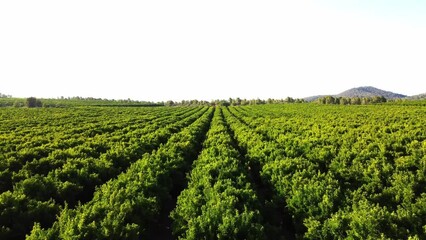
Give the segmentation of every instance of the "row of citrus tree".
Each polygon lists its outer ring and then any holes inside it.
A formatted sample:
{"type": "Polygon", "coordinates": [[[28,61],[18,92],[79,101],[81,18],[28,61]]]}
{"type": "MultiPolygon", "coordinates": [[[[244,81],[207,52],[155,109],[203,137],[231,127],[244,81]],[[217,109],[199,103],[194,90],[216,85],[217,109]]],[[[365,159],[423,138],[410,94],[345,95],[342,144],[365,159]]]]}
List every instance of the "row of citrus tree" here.
{"type": "MultiPolygon", "coordinates": [[[[114,114],[118,118],[108,124],[104,122],[106,113],[112,114],[119,109],[98,109],[101,114],[93,114],[97,109],[76,110],[82,114],[86,114],[70,121],[80,121],[95,127],[97,134],[93,135],[93,128],[87,127],[84,123],[71,129],[57,127],[55,132],[49,129],[48,125],[41,124],[42,120],[48,121],[49,117],[48,110],[39,110],[37,118],[40,122],[39,128],[46,131],[43,139],[41,135],[24,144],[17,144],[15,148],[21,148],[17,151],[4,152],[0,164],[3,170],[1,175],[2,191],[0,195],[0,237],[7,239],[20,239],[29,233],[35,222],[39,222],[42,226],[47,227],[52,225],[63,206],[73,208],[78,203],[83,203],[92,199],[96,187],[101,185],[128,168],[130,164],[141,158],[146,153],[150,153],[166,142],[170,137],[196,120],[206,112],[207,108],[178,109],[174,112],[167,109],[155,110],[150,114],[145,110],[127,112],[123,114],[114,114]],[[70,142],[74,139],[78,144],[60,144],[63,138],[69,138],[70,142]],[[31,151],[31,156],[23,154],[31,151]],[[40,149],[41,153],[33,149],[40,149]],[[56,137],[50,141],[44,141],[56,137]]],[[[62,110],[49,110],[59,114],[63,114],[62,110]]],[[[21,133],[16,130],[12,134],[18,137],[21,133]]],[[[33,131],[29,134],[34,134],[39,131],[33,131]]],[[[32,129],[38,129],[34,125],[32,129]]]]}
{"type": "Polygon", "coordinates": [[[57,220],[52,227],[45,230],[37,223],[28,238],[34,239],[136,239],[149,236],[151,230],[155,228],[165,207],[172,197],[172,193],[177,189],[181,189],[185,181],[184,174],[189,168],[192,161],[197,155],[201,147],[201,143],[209,126],[213,110],[203,108],[201,117],[197,114],[197,119],[177,133],[172,135],[167,141],[150,154],[146,153],[126,170],[113,179],[97,188],[92,199],[84,204],[80,205],[73,209],[66,207],[60,212],[57,220]]]}
{"type": "Polygon", "coordinates": [[[265,239],[264,221],[261,212],[262,204],[251,181],[247,163],[234,145],[235,143],[223,118],[222,109],[217,107],[201,153],[193,164],[192,170],[188,178],[188,187],[179,194],[176,207],[171,214],[173,221],[173,229],[175,237],[186,239],[265,239]]]}
{"type": "MultiPolygon", "coordinates": [[[[259,160],[261,165],[260,174],[263,182],[274,189],[274,197],[285,201],[285,212],[291,215],[291,224],[282,228],[292,229],[296,238],[317,239],[340,239],[344,238],[359,239],[375,238],[394,239],[424,239],[426,235],[426,167],[426,111],[417,107],[385,106],[374,106],[338,107],[304,106],[297,109],[289,105],[286,110],[276,106],[268,106],[237,108],[229,108],[225,115],[232,122],[231,126],[239,143],[247,152],[247,157],[259,160]]],[[[281,213],[277,218],[286,216],[281,213]]]]}
{"type": "MultiPolygon", "coordinates": [[[[105,140],[104,147],[93,150],[90,156],[79,161],[66,157],[59,166],[44,171],[27,169],[26,163],[17,168],[22,177],[11,183],[14,189],[3,192],[0,197],[2,230],[3,238],[20,238],[34,225],[28,239],[153,239],[166,237],[170,224],[175,238],[188,239],[214,239],[218,238],[241,239],[369,239],[426,239],[426,110],[420,106],[385,105],[381,106],[336,106],[305,104],[301,105],[275,105],[232,107],[196,108],[153,108],[160,116],[153,116],[133,132],[116,122],[120,127],[107,133],[94,129],[62,131],[83,135],[81,144],[87,144],[98,136],[105,140]],[[57,186],[75,186],[82,186],[69,189],[76,193],[92,185],[86,196],[73,199],[74,195],[58,197],[57,186]],[[44,185],[51,181],[59,184],[44,185]],[[9,219],[22,219],[22,223],[9,219]],[[21,230],[21,235],[12,235],[21,230]],[[42,195],[34,189],[41,189],[42,195]]],[[[34,167],[43,166],[40,162],[34,162],[34,167]]]]}

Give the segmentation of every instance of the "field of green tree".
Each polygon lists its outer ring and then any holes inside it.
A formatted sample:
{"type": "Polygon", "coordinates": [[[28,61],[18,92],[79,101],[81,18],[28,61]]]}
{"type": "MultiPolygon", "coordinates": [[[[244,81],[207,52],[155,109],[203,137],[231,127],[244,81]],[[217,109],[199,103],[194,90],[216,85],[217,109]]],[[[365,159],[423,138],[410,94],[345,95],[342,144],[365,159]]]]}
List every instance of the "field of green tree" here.
{"type": "Polygon", "coordinates": [[[35,107],[28,107],[28,99],[24,99],[21,107],[0,107],[0,239],[426,239],[426,101],[384,103],[376,98],[377,104],[346,105],[329,98],[315,103],[302,103],[298,101],[282,101],[290,104],[255,104],[240,106],[233,100],[208,103],[172,104],[177,107],[146,106],[142,103],[125,102],[106,104],[81,104],[82,101],[101,101],[76,99],[65,107],[47,107],[47,102],[35,103],[35,107]],[[138,107],[125,107],[134,104],[138,107]]]}

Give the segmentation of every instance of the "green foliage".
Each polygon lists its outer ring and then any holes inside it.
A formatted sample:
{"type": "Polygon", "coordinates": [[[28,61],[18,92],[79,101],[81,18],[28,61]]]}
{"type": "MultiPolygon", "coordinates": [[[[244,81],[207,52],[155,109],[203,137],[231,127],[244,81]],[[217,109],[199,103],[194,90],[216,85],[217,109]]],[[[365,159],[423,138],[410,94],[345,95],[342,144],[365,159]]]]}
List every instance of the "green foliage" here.
{"type": "Polygon", "coordinates": [[[26,106],[30,108],[38,107],[42,107],[42,104],[41,100],[37,99],[34,97],[30,97],[26,99],[26,106]]]}
{"type": "Polygon", "coordinates": [[[345,97],[341,97],[326,96],[326,97],[319,98],[315,101],[321,104],[330,104],[351,105],[361,105],[371,104],[386,103],[387,99],[383,96],[365,97],[359,98],[361,97],[351,97],[353,98],[345,97]]]}
{"type": "Polygon", "coordinates": [[[297,109],[289,105],[284,109],[274,106],[230,108],[231,113],[228,117],[234,119],[237,138],[250,156],[264,162],[261,174],[264,181],[269,182],[275,191],[276,198],[285,199],[286,208],[292,216],[296,237],[311,239],[385,239],[424,238],[425,213],[421,208],[426,209],[423,201],[425,192],[424,169],[426,135],[424,131],[425,119],[418,106],[404,108],[393,105],[383,105],[379,108],[372,106],[353,107],[327,106],[316,107],[312,105],[297,109]],[[276,146],[271,151],[269,146],[276,146]]]}
{"type": "Polygon", "coordinates": [[[177,206],[171,215],[174,222],[173,226],[175,235],[183,239],[261,239],[265,237],[264,228],[259,210],[260,204],[248,178],[248,172],[243,164],[239,159],[241,158],[237,150],[232,147],[233,142],[224,123],[220,108],[217,108],[201,154],[195,162],[189,180],[189,185],[178,197],[177,206]]]}
{"type": "MultiPolygon", "coordinates": [[[[5,161],[0,162],[1,176],[2,180],[0,188],[3,192],[10,190],[13,196],[19,196],[23,194],[29,199],[43,202],[53,200],[55,208],[46,214],[47,221],[43,221],[43,227],[50,227],[59,212],[59,208],[65,204],[73,207],[80,202],[86,202],[92,199],[96,187],[103,184],[123,171],[132,163],[141,158],[143,154],[149,153],[167,141],[172,134],[187,126],[201,116],[207,109],[197,108],[180,108],[173,112],[165,109],[115,109],[75,109],[71,112],[64,109],[42,109],[36,112],[11,109],[6,110],[6,120],[9,115],[14,116],[14,121],[22,126],[22,130],[18,125],[10,124],[0,125],[0,127],[17,129],[15,131],[2,135],[5,141],[13,144],[0,145],[5,161]],[[46,124],[37,125],[28,115],[36,115],[39,122],[46,121],[46,124]],[[115,121],[106,121],[104,116],[115,116],[115,121]],[[50,123],[51,115],[55,115],[59,122],[50,123]],[[27,133],[22,133],[28,128],[32,130],[27,133]],[[129,114],[133,114],[133,118],[129,119],[129,114]],[[72,119],[76,122],[67,123],[72,119]],[[134,124],[129,128],[129,122],[134,124]]],[[[6,221],[2,222],[1,226],[10,230],[19,240],[33,227],[34,221],[41,223],[42,219],[36,219],[29,221],[22,221],[23,228],[27,231],[22,231],[6,221]]],[[[23,216],[28,216],[33,212],[39,211],[39,205],[35,205],[30,201],[23,201],[20,208],[23,216]]],[[[7,212],[12,210],[13,205],[5,205],[0,210],[7,212]]]]}
{"type": "Polygon", "coordinates": [[[190,125],[168,139],[167,143],[161,146],[150,154],[145,154],[115,179],[109,181],[95,191],[93,199],[86,203],[78,206],[74,209],[65,208],[60,214],[57,221],[51,229],[41,231],[36,229],[32,234],[39,234],[47,230],[46,234],[57,235],[63,239],[138,239],[142,236],[146,236],[151,226],[155,225],[164,205],[169,199],[174,185],[179,185],[179,179],[171,179],[178,172],[184,171],[189,165],[188,161],[195,157],[198,147],[198,139],[203,136],[207,129],[212,110],[204,109],[201,114],[196,114],[199,118],[190,125]]]}
{"type": "MultiPolygon", "coordinates": [[[[82,239],[130,239],[153,238],[172,228],[175,238],[190,239],[426,239],[426,109],[422,102],[390,102],[378,105],[368,105],[361,98],[353,100],[359,106],[341,106],[352,104],[353,99],[328,99],[329,104],[276,104],[272,98],[266,102],[230,99],[225,102],[217,102],[216,107],[183,107],[178,105],[199,105],[205,103],[189,102],[175,103],[175,107],[77,107],[78,102],[65,108],[46,108],[51,102],[43,99],[43,108],[0,108],[0,239],[82,239]]],[[[0,98],[0,105],[11,106],[23,106],[26,99],[0,98]]],[[[96,104],[97,100],[75,99],[96,104]]],[[[298,102],[288,98],[286,102],[298,102]]]]}

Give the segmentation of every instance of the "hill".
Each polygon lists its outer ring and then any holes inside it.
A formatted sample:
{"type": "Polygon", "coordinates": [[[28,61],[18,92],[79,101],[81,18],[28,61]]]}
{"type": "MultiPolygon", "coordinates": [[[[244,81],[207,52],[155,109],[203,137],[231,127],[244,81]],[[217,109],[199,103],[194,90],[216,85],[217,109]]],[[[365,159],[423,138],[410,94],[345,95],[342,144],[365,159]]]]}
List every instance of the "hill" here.
{"type": "Polygon", "coordinates": [[[315,95],[317,96],[313,96],[302,98],[307,102],[311,102],[323,97],[330,96],[328,95],[315,95]]]}
{"type": "Polygon", "coordinates": [[[388,91],[383,90],[373,87],[369,86],[365,86],[363,87],[359,87],[350,89],[336,95],[322,95],[307,97],[303,99],[306,101],[314,101],[319,98],[322,97],[326,96],[341,97],[351,98],[356,97],[367,97],[382,96],[386,98],[387,99],[395,99],[408,97],[406,95],[395,93],[388,91]]]}
{"type": "Polygon", "coordinates": [[[374,87],[368,86],[364,87],[353,88],[348,90],[336,95],[336,97],[350,97],[348,98],[357,97],[367,97],[382,96],[386,98],[387,99],[394,99],[407,97],[406,95],[395,93],[388,91],[382,90],[374,87]]]}
{"type": "Polygon", "coordinates": [[[426,93],[422,93],[424,94],[420,94],[412,96],[407,97],[407,99],[412,100],[417,100],[426,99],[426,93]]]}

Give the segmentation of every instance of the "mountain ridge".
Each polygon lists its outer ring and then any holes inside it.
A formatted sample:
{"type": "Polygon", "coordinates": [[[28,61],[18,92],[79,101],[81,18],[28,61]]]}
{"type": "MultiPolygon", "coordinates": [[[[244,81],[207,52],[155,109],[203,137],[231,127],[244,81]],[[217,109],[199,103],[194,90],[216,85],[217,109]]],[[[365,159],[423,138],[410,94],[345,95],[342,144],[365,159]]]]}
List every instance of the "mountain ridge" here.
{"type": "Polygon", "coordinates": [[[408,96],[401,94],[388,91],[387,91],[370,86],[362,86],[360,87],[352,88],[342,92],[338,94],[324,95],[320,95],[312,96],[304,98],[304,100],[309,102],[317,100],[319,98],[327,96],[340,97],[348,98],[361,97],[359,98],[366,97],[382,96],[388,99],[394,99],[405,98],[408,96]]]}

